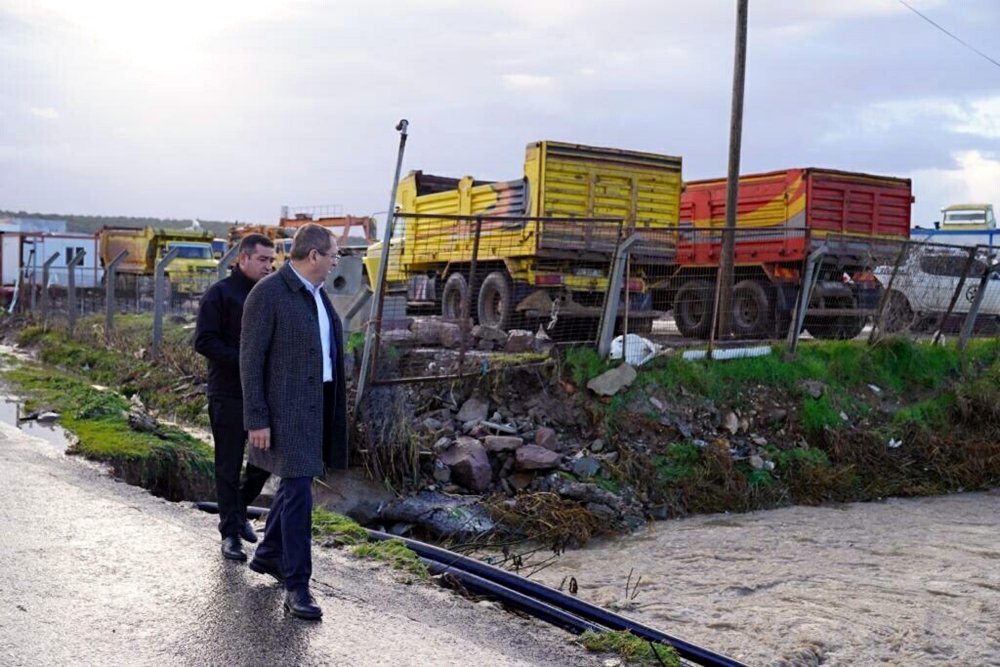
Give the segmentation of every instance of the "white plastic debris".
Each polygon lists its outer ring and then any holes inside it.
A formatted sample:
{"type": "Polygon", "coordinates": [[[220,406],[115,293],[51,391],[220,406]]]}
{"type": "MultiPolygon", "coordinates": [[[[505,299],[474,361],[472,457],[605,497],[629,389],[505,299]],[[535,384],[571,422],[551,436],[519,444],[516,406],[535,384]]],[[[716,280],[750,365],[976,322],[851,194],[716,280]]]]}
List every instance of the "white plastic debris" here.
{"type": "Polygon", "coordinates": [[[635,334],[628,334],[624,336],[618,335],[611,341],[609,357],[613,359],[622,359],[624,346],[624,361],[633,366],[640,366],[651,360],[661,352],[662,346],[658,345],[647,339],[635,334]]]}
{"type": "MultiPolygon", "coordinates": [[[[756,346],[758,347],[718,349],[712,351],[712,360],[721,360],[765,356],[770,355],[773,349],[769,346],[756,346]]],[[[682,358],[686,360],[695,360],[707,358],[707,350],[689,350],[682,353],[682,358]]]]}
{"type": "Polygon", "coordinates": [[[888,448],[893,449],[900,447],[904,442],[901,440],[896,440],[895,438],[891,438],[887,444],[888,448]]]}

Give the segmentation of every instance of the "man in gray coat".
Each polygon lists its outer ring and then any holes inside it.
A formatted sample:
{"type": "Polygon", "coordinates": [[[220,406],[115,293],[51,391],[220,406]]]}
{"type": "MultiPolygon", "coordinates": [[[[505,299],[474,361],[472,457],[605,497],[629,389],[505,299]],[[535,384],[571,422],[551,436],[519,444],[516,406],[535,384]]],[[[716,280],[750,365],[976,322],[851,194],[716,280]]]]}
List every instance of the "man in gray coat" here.
{"type": "Polygon", "coordinates": [[[325,466],[341,470],[347,469],[346,395],[341,324],[323,288],[326,277],[338,261],[338,245],[328,229],[312,223],[301,227],[293,239],[289,261],[275,273],[260,280],[247,297],[243,312],[240,362],[244,407],[244,424],[248,432],[251,463],[281,478],[267,518],[263,539],[248,567],[252,570],[273,576],[285,584],[285,610],[300,618],[319,619],[323,613],[308,590],[311,573],[311,478],[323,475],[325,466]]]}

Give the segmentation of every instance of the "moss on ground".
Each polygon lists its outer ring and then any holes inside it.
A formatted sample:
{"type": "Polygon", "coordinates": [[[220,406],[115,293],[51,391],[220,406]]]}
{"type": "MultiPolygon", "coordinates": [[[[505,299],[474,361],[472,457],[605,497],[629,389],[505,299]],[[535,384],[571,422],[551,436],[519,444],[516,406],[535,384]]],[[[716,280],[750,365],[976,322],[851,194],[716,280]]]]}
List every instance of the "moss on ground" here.
{"type": "Polygon", "coordinates": [[[374,559],[386,563],[392,568],[418,580],[428,580],[429,576],[427,569],[417,554],[408,548],[400,539],[389,540],[355,545],[352,549],[352,553],[357,557],[374,559]]]}
{"type": "Polygon", "coordinates": [[[127,416],[129,408],[129,400],[114,391],[96,388],[85,380],[67,373],[36,365],[24,365],[5,372],[4,377],[27,398],[26,405],[29,409],[53,410],[61,414],[60,423],[75,435],[76,441],[68,450],[92,460],[108,463],[127,482],[148,488],[155,494],[173,500],[202,498],[211,496],[214,467],[212,448],[176,428],[161,427],[157,434],[134,431],[129,426],[127,416]]]}
{"type": "Polygon", "coordinates": [[[356,545],[368,542],[368,535],[366,530],[356,522],[345,516],[328,510],[324,508],[314,508],[312,516],[312,532],[314,537],[326,540],[337,546],[356,545]]]}
{"type": "Polygon", "coordinates": [[[681,663],[675,649],[668,645],[643,639],[626,631],[608,631],[599,633],[587,631],[579,639],[580,643],[588,650],[601,653],[612,653],[621,657],[628,665],[646,667],[658,666],[669,667],[679,667],[681,663]]]}
{"type": "Polygon", "coordinates": [[[429,576],[427,569],[417,554],[408,548],[403,541],[396,539],[379,542],[370,542],[367,531],[360,525],[346,516],[321,508],[314,508],[312,516],[312,531],[315,538],[322,540],[326,546],[351,547],[352,553],[355,557],[373,559],[388,564],[391,568],[400,572],[408,577],[407,583],[411,583],[410,577],[419,580],[428,580],[429,576]]]}

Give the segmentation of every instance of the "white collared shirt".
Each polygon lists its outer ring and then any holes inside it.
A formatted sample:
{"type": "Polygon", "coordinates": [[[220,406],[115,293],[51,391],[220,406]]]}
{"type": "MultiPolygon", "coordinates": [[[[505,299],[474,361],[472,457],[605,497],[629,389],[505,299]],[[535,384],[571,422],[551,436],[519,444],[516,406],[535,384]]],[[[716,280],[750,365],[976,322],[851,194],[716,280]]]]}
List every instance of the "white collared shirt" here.
{"type": "Polygon", "coordinates": [[[333,382],[333,370],[331,356],[331,328],[330,319],[321,296],[322,285],[313,285],[295,269],[289,261],[289,266],[295,274],[302,282],[314,298],[317,310],[317,317],[319,325],[319,333],[322,347],[323,367],[323,382],[333,382]]]}

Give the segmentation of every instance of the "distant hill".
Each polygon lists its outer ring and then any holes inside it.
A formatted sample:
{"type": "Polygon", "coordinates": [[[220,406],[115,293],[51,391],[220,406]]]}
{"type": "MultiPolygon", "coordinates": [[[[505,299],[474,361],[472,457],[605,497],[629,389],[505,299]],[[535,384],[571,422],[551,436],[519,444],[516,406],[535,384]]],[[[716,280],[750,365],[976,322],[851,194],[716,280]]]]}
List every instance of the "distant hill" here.
{"type": "MultiPolygon", "coordinates": [[[[189,228],[193,221],[189,219],[168,219],[137,217],[107,216],[96,216],[50,213],[30,213],[23,211],[0,211],[0,217],[13,217],[29,219],[44,219],[65,220],[67,224],[67,231],[81,233],[95,233],[103,226],[132,227],[142,227],[149,226],[167,228],[189,228]]],[[[217,237],[226,238],[230,227],[237,222],[198,220],[199,225],[203,228],[209,230],[217,237]]]]}

